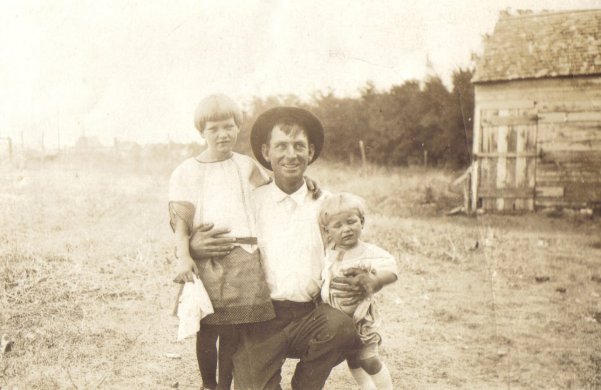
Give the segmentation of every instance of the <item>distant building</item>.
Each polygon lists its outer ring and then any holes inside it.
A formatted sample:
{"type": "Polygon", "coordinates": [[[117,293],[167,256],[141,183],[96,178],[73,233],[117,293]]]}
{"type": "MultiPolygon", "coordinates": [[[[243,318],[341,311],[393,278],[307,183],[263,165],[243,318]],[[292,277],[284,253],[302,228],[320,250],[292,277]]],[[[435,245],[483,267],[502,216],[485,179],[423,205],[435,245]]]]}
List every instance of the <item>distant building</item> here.
{"type": "Polygon", "coordinates": [[[471,185],[471,208],[501,211],[535,210],[550,207],[584,208],[601,207],[601,10],[564,12],[522,13],[516,15],[502,14],[491,36],[485,39],[483,55],[478,61],[473,81],[475,85],[475,107],[473,149],[474,160],[471,185]]]}
{"type": "Polygon", "coordinates": [[[130,157],[135,158],[139,158],[141,151],[141,146],[137,143],[132,141],[120,140],[118,138],[114,138],[113,143],[113,147],[116,155],[120,158],[130,157]]]}
{"type": "Polygon", "coordinates": [[[99,149],[104,147],[96,136],[87,136],[81,135],[77,140],[75,144],[75,148],[80,150],[99,149]]]}

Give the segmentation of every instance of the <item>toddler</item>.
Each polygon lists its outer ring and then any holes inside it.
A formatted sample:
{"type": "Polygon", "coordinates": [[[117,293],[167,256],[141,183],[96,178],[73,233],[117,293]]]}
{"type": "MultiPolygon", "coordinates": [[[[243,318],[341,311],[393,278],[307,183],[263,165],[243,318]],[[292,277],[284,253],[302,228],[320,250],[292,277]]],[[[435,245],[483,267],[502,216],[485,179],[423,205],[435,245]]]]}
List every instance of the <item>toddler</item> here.
{"type": "Polygon", "coordinates": [[[325,240],[328,244],[325,264],[322,276],[324,283],[321,292],[322,300],[352,317],[363,345],[360,350],[354,351],[347,356],[347,363],[352,375],[362,389],[392,389],[392,382],[388,369],[381,361],[378,355],[378,347],[381,342],[381,336],[377,333],[379,320],[373,295],[384,286],[398,280],[396,261],[392,255],[383,249],[360,240],[365,220],[365,209],[362,199],[349,193],[340,193],[324,200],[320,210],[319,221],[325,240]],[[351,304],[336,295],[338,291],[330,284],[333,278],[347,275],[347,271],[354,270],[360,276],[361,284],[368,293],[367,297],[357,303],[351,304]],[[357,268],[366,272],[357,272],[357,268]]]}

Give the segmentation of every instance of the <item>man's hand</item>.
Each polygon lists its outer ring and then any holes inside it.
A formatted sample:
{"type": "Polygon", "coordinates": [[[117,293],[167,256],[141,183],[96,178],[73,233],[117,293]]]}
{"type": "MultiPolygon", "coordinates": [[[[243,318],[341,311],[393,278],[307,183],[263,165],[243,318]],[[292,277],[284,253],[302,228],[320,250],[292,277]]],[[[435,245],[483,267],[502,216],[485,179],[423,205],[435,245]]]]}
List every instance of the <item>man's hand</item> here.
{"type": "Polygon", "coordinates": [[[307,188],[312,194],[313,199],[317,199],[321,196],[322,192],[318,185],[316,181],[307,176],[304,176],[304,179],[307,186],[307,188]]]}
{"type": "Polygon", "coordinates": [[[382,285],[376,275],[364,269],[353,267],[344,271],[342,277],[337,277],[333,278],[329,288],[337,291],[332,293],[332,296],[345,299],[341,303],[346,306],[354,305],[368,296],[373,294],[381,289],[382,285]]]}
{"type": "Polygon", "coordinates": [[[230,232],[230,229],[213,229],[214,224],[203,224],[195,230],[190,238],[190,242],[189,246],[191,257],[198,259],[207,259],[213,257],[222,257],[230,253],[234,247],[235,238],[231,237],[219,237],[230,232]]]}

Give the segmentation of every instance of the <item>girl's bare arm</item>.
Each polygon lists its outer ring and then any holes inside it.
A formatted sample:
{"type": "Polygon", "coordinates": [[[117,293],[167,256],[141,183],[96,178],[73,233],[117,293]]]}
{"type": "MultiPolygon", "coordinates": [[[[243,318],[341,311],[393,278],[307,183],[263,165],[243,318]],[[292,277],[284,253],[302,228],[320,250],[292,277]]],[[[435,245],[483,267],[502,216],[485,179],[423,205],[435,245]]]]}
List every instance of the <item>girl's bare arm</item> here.
{"type": "Polygon", "coordinates": [[[174,227],[175,233],[176,256],[178,260],[178,274],[175,280],[184,283],[193,281],[193,275],[199,273],[195,263],[190,254],[189,247],[190,234],[188,225],[182,218],[176,218],[174,227]]]}

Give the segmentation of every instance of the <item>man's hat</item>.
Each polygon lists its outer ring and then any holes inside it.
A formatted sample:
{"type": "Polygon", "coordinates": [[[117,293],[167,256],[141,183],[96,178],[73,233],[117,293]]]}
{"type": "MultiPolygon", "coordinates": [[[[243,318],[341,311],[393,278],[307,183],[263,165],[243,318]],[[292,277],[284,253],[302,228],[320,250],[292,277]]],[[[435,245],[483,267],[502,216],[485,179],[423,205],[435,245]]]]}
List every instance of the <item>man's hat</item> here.
{"type": "Polygon", "coordinates": [[[283,121],[288,122],[288,121],[296,123],[304,128],[307,133],[309,143],[314,145],[314,155],[309,164],[316,160],[320,153],[324,142],[324,128],[320,120],[314,114],[307,110],[298,107],[284,106],[280,106],[268,110],[259,115],[252,127],[250,137],[251,146],[255,157],[261,165],[270,170],[272,169],[271,164],[265,160],[261,152],[261,147],[265,142],[267,136],[278,122],[283,121]]]}

